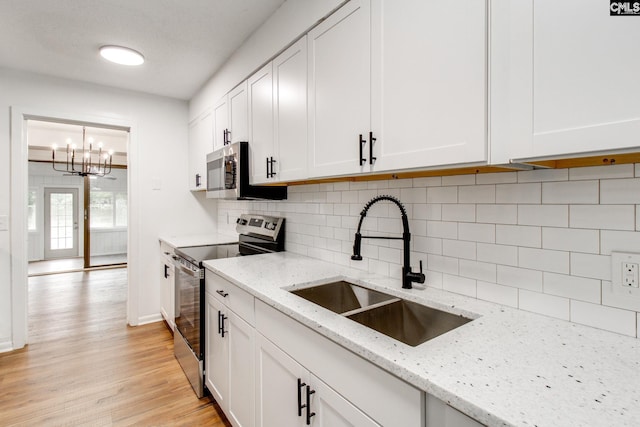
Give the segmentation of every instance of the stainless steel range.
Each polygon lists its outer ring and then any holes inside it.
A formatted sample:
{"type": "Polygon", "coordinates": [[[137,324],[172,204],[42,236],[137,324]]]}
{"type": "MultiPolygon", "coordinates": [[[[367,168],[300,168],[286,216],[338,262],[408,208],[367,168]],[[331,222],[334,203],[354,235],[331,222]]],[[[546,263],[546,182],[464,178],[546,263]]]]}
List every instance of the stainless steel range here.
{"type": "Polygon", "coordinates": [[[205,322],[204,309],[205,287],[203,262],[207,260],[284,251],[285,218],[244,214],[237,219],[236,229],[239,234],[239,243],[186,247],[176,249],[176,276],[175,314],[174,353],[199,398],[204,396],[204,356],[205,322]]]}

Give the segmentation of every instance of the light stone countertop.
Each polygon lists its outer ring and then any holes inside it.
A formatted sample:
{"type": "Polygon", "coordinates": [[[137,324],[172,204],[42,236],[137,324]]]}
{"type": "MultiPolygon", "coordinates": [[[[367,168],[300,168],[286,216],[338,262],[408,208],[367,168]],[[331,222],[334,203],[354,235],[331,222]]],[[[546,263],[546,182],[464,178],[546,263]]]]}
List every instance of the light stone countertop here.
{"type": "Polygon", "coordinates": [[[281,253],[205,261],[205,266],[267,303],[312,329],[422,390],[426,391],[483,424],[496,426],[640,426],[640,340],[477,300],[433,288],[402,290],[400,280],[376,275],[286,252],[281,253]],[[322,283],[339,277],[427,305],[477,319],[416,347],[406,345],[287,292],[294,287],[304,287],[314,283],[322,283]]]}
{"type": "Polygon", "coordinates": [[[214,245],[234,243],[238,242],[238,235],[228,235],[216,233],[201,233],[203,234],[182,235],[160,236],[159,240],[174,248],[188,247],[195,246],[214,245]]]}

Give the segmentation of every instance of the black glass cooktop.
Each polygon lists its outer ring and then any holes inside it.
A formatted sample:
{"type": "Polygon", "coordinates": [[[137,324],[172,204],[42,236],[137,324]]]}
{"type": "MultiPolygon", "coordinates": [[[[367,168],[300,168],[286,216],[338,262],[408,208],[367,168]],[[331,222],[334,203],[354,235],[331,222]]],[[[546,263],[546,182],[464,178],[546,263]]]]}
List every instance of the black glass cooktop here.
{"type": "Polygon", "coordinates": [[[237,256],[239,252],[238,245],[236,242],[231,244],[196,246],[179,248],[175,250],[176,255],[180,256],[191,262],[191,263],[199,265],[202,261],[214,259],[227,258],[237,256]]]}

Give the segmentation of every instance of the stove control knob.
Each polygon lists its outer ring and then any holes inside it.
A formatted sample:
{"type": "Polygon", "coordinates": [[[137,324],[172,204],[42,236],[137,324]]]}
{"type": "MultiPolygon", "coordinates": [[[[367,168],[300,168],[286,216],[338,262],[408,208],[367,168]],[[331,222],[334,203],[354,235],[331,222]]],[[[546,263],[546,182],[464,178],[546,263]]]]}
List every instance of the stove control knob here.
{"type": "Polygon", "coordinates": [[[238,218],[236,222],[237,222],[237,224],[241,225],[245,225],[247,224],[247,220],[242,218],[238,218]]]}
{"type": "Polygon", "coordinates": [[[268,230],[270,230],[272,231],[276,229],[276,223],[272,222],[266,222],[264,227],[268,230]]]}

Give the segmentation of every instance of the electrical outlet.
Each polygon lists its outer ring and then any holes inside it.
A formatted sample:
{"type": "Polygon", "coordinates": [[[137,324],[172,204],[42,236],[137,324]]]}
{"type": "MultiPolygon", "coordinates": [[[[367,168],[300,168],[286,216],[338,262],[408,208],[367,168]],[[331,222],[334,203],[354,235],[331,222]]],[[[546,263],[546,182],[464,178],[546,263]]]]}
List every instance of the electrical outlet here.
{"type": "Polygon", "coordinates": [[[637,297],[640,298],[640,253],[612,252],[611,257],[612,267],[611,274],[612,289],[614,293],[637,297]]]}
{"type": "Polygon", "coordinates": [[[628,286],[638,288],[639,286],[639,277],[638,275],[639,267],[638,263],[624,262],[622,264],[622,286],[628,286]]]}

